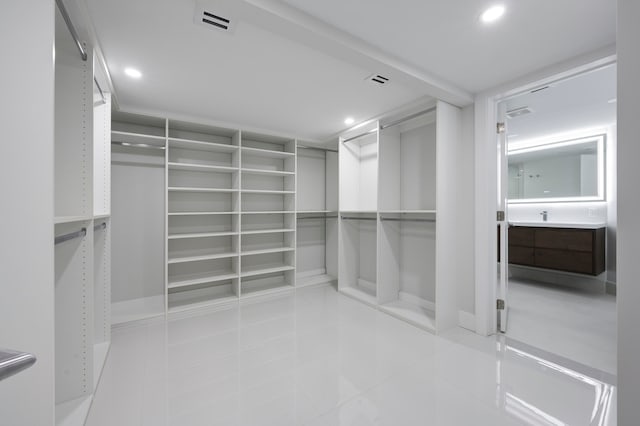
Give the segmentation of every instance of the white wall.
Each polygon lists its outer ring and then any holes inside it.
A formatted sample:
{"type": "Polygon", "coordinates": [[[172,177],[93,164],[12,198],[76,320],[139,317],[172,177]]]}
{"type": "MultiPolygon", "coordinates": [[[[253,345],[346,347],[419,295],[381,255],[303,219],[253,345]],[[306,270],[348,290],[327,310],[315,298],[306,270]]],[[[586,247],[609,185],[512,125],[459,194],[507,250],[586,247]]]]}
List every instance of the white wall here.
{"type": "Polygon", "coordinates": [[[52,425],[54,421],[54,340],[53,195],[54,85],[53,53],[54,33],[54,2],[42,0],[29,1],[12,0],[4,3],[0,17],[0,55],[3,65],[0,71],[0,90],[4,100],[0,105],[2,140],[0,144],[0,192],[2,198],[0,229],[0,347],[33,352],[39,358],[33,367],[0,383],[0,423],[15,426],[52,425]]]}
{"type": "Polygon", "coordinates": [[[640,3],[636,0],[618,0],[618,125],[618,244],[617,248],[618,260],[617,276],[619,285],[618,292],[618,424],[622,426],[636,425],[640,416],[640,405],[637,400],[640,393],[640,342],[638,328],[640,321],[640,285],[638,285],[638,253],[640,253],[640,223],[637,218],[640,207],[640,199],[638,195],[638,182],[640,182],[640,168],[637,163],[640,156],[640,144],[638,140],[640,133],[639,119],[640,115],[640,50],[637,45],[640,38],[640,27],[637,22],[640,17],[640,3]]]}

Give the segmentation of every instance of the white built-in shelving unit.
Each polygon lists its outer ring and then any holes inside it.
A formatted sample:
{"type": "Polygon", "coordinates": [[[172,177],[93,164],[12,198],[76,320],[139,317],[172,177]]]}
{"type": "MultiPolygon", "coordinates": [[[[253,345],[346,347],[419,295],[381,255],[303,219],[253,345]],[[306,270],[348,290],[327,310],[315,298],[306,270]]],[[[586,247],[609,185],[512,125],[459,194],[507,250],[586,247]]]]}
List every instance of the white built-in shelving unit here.
{"type": "Polygon", "coordinates": [[[161,316],[165,314],[164,262],[165,228],[165,166],[166,120],[133,114],[113,112],[111,126],[112,222],[112,325],[161,316]]]}
{"type": "Polygon", "coordinates": [[[374,122],[343,135],[339,141],[340,163],[339,291],[426,330],[438,332],[458,325],[455,294],[455,253],[450,250],[455,234],[455,195],[447,184],[447,177],[456,166],[454,156],[460,129],[460,109],[438,101],[437,105],[403,119],[374,122]]]}
{"type": "Polygon", "coordinates": [[[333,284],[337,283],[338,267],[337,256],[338,222],[337,216],[338,204],[338,158],[337,149],[310,143],[299,143],[297,153],[297,189],[296,274],[296,286],[301,287],[324,284],[333,284]]]}
{"type": "Polygon", "coordinates": [[[59,9],[56,13],[55,64],[55,106],[54,223],[55,247],[55,415],[57,425],[80,425],[84,423],[110,347],[111,317],[111,293],[110,155],[111,102],[109,93],[102,93],[94,83],[93,52],[91,46],[83,45],[87,58],[81,56],[59,9]]]}

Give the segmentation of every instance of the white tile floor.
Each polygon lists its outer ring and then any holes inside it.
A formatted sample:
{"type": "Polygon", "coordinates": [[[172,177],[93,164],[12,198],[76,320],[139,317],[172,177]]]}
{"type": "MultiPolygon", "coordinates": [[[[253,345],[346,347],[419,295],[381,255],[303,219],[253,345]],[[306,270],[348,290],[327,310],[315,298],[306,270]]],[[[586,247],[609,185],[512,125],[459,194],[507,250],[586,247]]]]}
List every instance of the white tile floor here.
{"type": "Polygon", "coordinates": [[[590,376],[579,374],[577,366],[561,366],[541,358],[541,354],[522,345],[513,345],[502,337],[484,338],[460,329],[436,337],[345,296],[328,287],[301,289],[294,295],[198,316],[119,329],[113,333],[112,348],[87,421],[87,426],[168,425],[315,425],[448,425],[615,425],[615,387],[604,382],[598,372],[590,376]]]}
{"type": "Polygon", "coordinates": [[[590,292],[556,285],[539,283],[511,278],[509,284],[508,302],[509,310],[507,336],[544,350],[615,375],[617,371],[617,316],[615,296],[607,294],[590,292]]]}

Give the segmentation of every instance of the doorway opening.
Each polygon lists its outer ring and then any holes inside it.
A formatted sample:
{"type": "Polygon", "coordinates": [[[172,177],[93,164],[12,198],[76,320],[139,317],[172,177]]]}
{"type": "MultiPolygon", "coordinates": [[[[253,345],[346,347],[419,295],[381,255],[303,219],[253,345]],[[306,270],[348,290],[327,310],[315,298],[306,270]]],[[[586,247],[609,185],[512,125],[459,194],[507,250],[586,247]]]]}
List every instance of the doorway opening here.
{"type": "Polygon", "coordinates": [[[498,302],[498,328],[510,338],[611,374],[616,374],[616,252],[616,64],[610,64],[500,100],[497,105],[499,121],[504,124],[499,130],[498,210],[504,210],[504,220],[498,219],[499,256],[498,299],[504,301],[504,310],[498,302]]]}

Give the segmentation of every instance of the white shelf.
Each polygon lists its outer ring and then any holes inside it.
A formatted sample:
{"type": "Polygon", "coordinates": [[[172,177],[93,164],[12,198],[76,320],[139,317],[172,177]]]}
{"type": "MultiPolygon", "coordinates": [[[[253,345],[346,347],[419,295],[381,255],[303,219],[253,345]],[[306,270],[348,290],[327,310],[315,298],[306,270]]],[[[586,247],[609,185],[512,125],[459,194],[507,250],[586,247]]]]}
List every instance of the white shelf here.
{"type": "Polygon", "coordinates": [[[235,303],[238,301],[238,297],[231,292],[224,296],[218,296],[213,298],[207,297],[196,297],[183,301],[175,302],[169,307],[168,312],[171,314],[177,313],[194,309],[198,309],[220,305],[235,303]]]}
{"type": "Polygon", "coordinates": [[[238,150],[238,146],[234,145],[230,145],[217,143],[207,142],[186,139],[176,138],[169,138],[169,148],[176,148],[192,150],[210,151],[219,152],[234,152],[238,150]]]}
{"type": "Polygon", "coordinates": [[[258,255],[262,254],[277,253],[295,251],[295,248],[289,247],[281,247],[279,248],[275,248],[258,250],[254,250],[241,252],[241,255],[244,256],[258,255]]]}
{"type": "Polygon", "coordinates": [[[171,289],[187,287],[195,285],[215,282],[228,280],[238,278],[238,274],[231,271],[225,271],[227,272],[215,273],[207,273],[203,274],[201,273],[184,276],[178,279],[173,278],[169,278],[168,288],[171,289]]]}
{"type": "Polygon", "coordinates": [[[239,214],[239,212],[214,212],[208,211],[210,212],[170,212],[169,211],[168,216],[193,216],[214,215],[230,215],[239,214]]]}
{"type": "Polygon", "coordinates": [[[227,231],[225,232],[216,232],[194,233],[188,233],[168,235],[168,239],[171,240],[179,239],[198,238],[212,237],[225,236],[229,236],[238,235],[238,232],[227,231]]]}
{"type": "Polygon", "coordinates": [[[197,256],[177,257],[168,259],[168,263],[171,264],[183,263],[200,261],[207,260],[212,260],[228,258],[238,256],[238,252],[227,252],[229,253],[224,253],[207,255],[197,256]]]}
{"type": "Polygon", "coordinates": [[[277,283],[271,283],[267,285],[251,286],[250,288],[249,286],[243,287],[241,300],[242,299],[272,295],[274,294],[283,293],[294,291],[294,287],[286,282],[282,281],[277,283]]]}
{"type": "Polygon", "coordinates": [[[238,172],[239,168],[235,167],[223,166],[205,165],[199,164],[188,163],[168,162],[168,168],[172,170],[198,171],[210,172],[229,173],[238,172]]]}
{"type": "Polygon", "coordinates": [[[337,278],[334,276],[326,274],[319,274],[317,275],[299,277],[299,275],[296,279],[296,287],[304,287],[317,285],[330,284],[337,282],[337,278]]]}
{"type": "Polygon", "coordinates": [[[272,190],[267,190],[247,189],[241,189],[242,193],[253,194],[285,194],[283,195],[291,194],[295,194],[295,191],[272,190]]]}
{"type": "Polygon", "coordinates": [[[221,193],[234,193],[238,192],[238,189],[233,189],[209,188],[187,187],[168,187],[168,192],[198,192],[221,193]]]}
{"type": "Polygon", "coordinates": [[[250,155],[266,157],[277,158],[292,158],[296,155],[294,153],[282,151],[277,151],[261,149],[248,147],[242,147],[242,152],[250,155]]]}
{"type": "Polygon", "coordinates": [[[136,133],[113,130],[111,132],[112,140],[115,142],[121,142],[139,144],[146,144],[159,146],[163,146],[166,139],[164,136],[159,136],[136,133]]]}
{"type": "Polygon", "coordinates": [[[242,231],[241,234],[244,235],[254,235],[263,234],[278,233],[295,232],[295,229],[263,229],[265,230],[260,230],[242,231]]]}
{"type": "Polygon", "coordinates": [[[382,210],[378,213],[385,214],[436,214],[436,210],[382,210]]]}
{"type": "Polygon", "coordinates": [[[416,326],[429,331],[435,331],[435,314],[433,311],[401,299],[381,305],[379,309],[393,316],[408,322],[416,326]]]}
{"type": "Polygon", "coordinates": [[[59,404],[57,404],[55,408],[56,426],[81,426],[85,424],[92,400],[92,396],[90,395],[59,404]]]}
{"type": "Polygon", "coordinates": [[[288,265],[279,265],[277,266],[262,266],[242,271],[240,275],[243,278],[269,274],[293,270],[296,267],[288,265]]]}
{"type": "Polygon", "coordinates": [[[247,215],[254,215],[258,214],[262,215],[273,214],[292,214],[296,212],[292,211],[244,211],[240,214],[247,215]]]}
{"type": "Polygon", "coordinates": [[[115,325],[152,318],[164,315],[165,311],[165,306],[164,295],[153,296],[112,303],[111,308],[112,324],[115,325]]]}
{"type": "Polygon", "coordinates": [[[93,218],[94,220],[105,219],[109,218],[112,216],[109,214],[97,214],[99,215],[94,215],[93,218]]]}
{"type": "Polygon", "coordinates": [[[251,169],[243,168],[242,171],[243,175],[244,174],[263,175],[268,176],[292,176],[296,174],[294,172],[284,171],[269,170],[255,169],[251,169]]]}
{"type": "Polygon", "coordinates": [[[338,214],[338,211],[332,210],[297,210],[296,213],[299,214],[317,214],[334,213],[338,214]]]}
{"type": "Polygon", "coordinates": [[[93,220],[95,218],[92,216],[58,216],[54,218],[54,224],[61,224],[68,223],[81,222],[93,220]]]}

